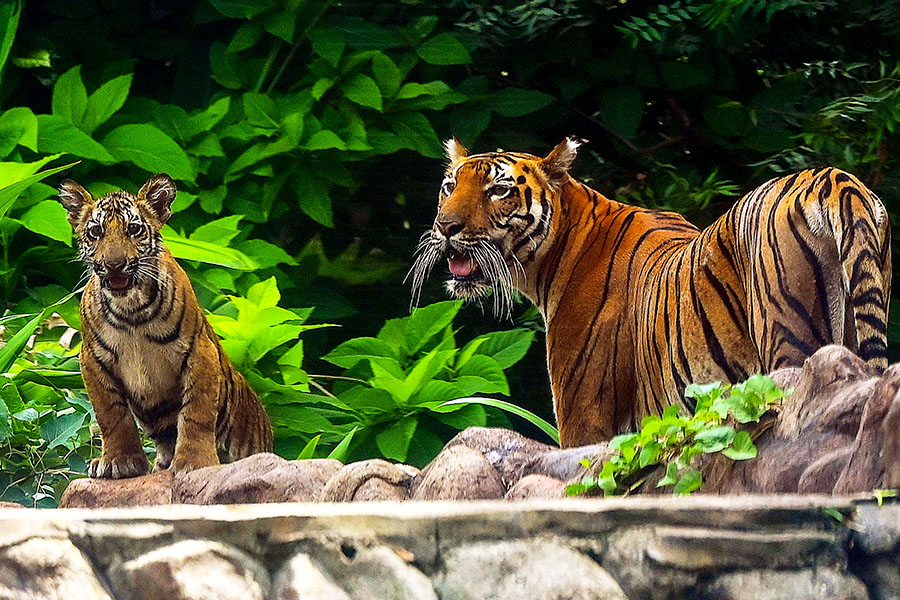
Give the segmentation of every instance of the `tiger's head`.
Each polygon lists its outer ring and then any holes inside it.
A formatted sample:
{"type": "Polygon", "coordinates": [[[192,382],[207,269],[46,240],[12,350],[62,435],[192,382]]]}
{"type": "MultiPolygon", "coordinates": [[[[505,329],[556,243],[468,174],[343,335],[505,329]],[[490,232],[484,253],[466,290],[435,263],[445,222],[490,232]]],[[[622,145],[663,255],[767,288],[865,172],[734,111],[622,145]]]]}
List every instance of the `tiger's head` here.
{"type": "Polygon", "coordinates": [[[71,180],[62,181],[59,188],[59,200],[68,212],[67,218],[76,233],[80,257],[92,273],[98,277],[102,288],[115,296],[124,296],[135,286],[154,277],[156,262],[163,248],[160,230],[171,215],[170,208],[176,194],[175,184],[167,174],[157,174],[150,178],[141,188],[136,196],[124,191],[111,192],[96,200],[83,186],[71,180]]]}
{"type": "Polygon", "coordinates": [[[442,258],[446,257],[450,275],[446,287],[452,296],[465,299],[481,298],[493,290],[495,315],[508,315],[511,310],[514,290],[524,291],[529,267],[541,253],[541,246],[551,232],[551,221],[562,187],[569,179],[568,171],[582,142],[574,138],[565,139],[544,157],[514,152],[499,152],[470,155],[455,137],[445,143],[448,166],[439,192],[438,211],[432,229],[422,236],[411,271],[414,303],[416,303],[427,275],[442,258]]]}

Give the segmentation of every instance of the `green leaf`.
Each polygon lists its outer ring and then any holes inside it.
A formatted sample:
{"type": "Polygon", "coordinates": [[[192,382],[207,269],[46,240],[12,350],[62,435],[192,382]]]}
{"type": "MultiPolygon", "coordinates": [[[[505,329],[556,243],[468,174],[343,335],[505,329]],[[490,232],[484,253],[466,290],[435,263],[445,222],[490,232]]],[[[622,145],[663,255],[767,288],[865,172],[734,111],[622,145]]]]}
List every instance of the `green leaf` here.
{"type": "Polygon", "coordinates": [[[667,463],[665,476],[658,481],[656,485],[657,488],[669,485],[674,485],[677,481],[678,467],[675,461],[667,463]]]}
{"type": "Polygon", "coordinates": [[[435,36],[427,40],[416,49],[416,53],[425,61],[430,64],[439,65],[450,65],[467,64],[472,62],[470,54],[457,38],[451,34],[447,33],[443,33],[435,36]]]}
{"type": "Polygon", "coordinates": [[[114,163],[116,160],[104,146],[94,140],[69,121],[56,115],[37,115],[38,127],[38,148],[41,153],[69,153],[79,157],[95,160],[105,163],[114,163]]]}
{"type": "Polygon", "coordinates": [[[402,79],[401,71],[393,61],[383,53],[380,52],[372,58],[372,70],[374,77],[385,97],[393,97],[399,90],[402,79]]]}
{"type": "Polygon", "coordinates": [[[240,233],[238,225],[244,215],[231,215],[201,225],[190,234],[189,239],[197,241],[202,241],[222,246],[228,246],[229,242],[240,233]]]}
{"type": "Polygon", "coordinates": [[[721,451],[724,455],[733,460],[745,460],[757,457],[757,449],[752,440],[748,432],[744,431],[738,431],[735,436],[731,446],[721,451]]]}
{"type": "Polygon", "coordinates": [[[261,308],[276,307],[280,301],[281,297],[276,278],[274,276],[255,284],[248,289],[246,299],[261,308]]]}
{"type": "Polygon", "coordinates": [[[426,117],[419,112],[398,112],[392,114],[391,127],[405,147],[414,150],[427,157],[438,158],[443,155],[441,143],[435,131],[426,117]]]}
{"type": "Polygon", "coordinates": [[[93,133],[100,125],[104,123],[123,106],[128,96],[132,80],[132,75],[128,74],[110,80],[105,83],[87,98],[87,105],[81,125],[81,129],[89,134],[93,133]]]}
{"type": "Polygon", "coordinates": [[[59,77],[53,89],[51,106],[52,114],[80,127],[87,108],[87,92],[81,78],[80,65],[72,68],[59,77]]]}
{"type": "Polygon", "coordinates": [[[338,460],[342,462],[346,462],[350,444],[355,434],[360,428],[356,426],[348,432],[329,454],[327,458],[338,460]]]}
{"type": "Polygon", "coordinates": [[[66,446],[69,441],[78,431],[82,426],[87,415],[83,413],[75,412],[52,418],[40,427],[42,437],[46,440],[46,445],[50,450],[58,446],[66,446]]]}
{"type": "Polygon", "coordinates": [[[0,163],[0,220],[7,213],[22,192],[35,183],[49,176],[73,167],[76,163],[71,163],[36,173],[32,175],[27,172],[21,173],[20,168],[24,166],[29,170],[36,170],[48,162],[56,159],[60,155],[52,155],[33,163],[0,163]],[[3,167],[11,164],[18,168],[15,177],[9,178],[3,167]]]}
{"type": "Polygon", "coordinates": [[[442,404],[442,406],[465,405],[473,403],[479,404],[503,410],[524,419],[541,430],[551,438],[555,443],[559,444],[559,433],[556,427],[555,427],[540,417],[527,410],[505,401],[491,398],[481,397],[468,397],[449,401],[442,404]]]}
{"type": "Polygon", "coordinates": [[[324,28],[317,28],[310,32],[309,36],[314,52],[326,60],[333,66],[337,67],[346,44],[343,37],[338,33],[332,30],[324,28]]]}
{"type": "Polygon", "coordinates": [[[355,73],[340,83],[340,87],[346,98],[362,106],[372,108],[380,112],[383,111],[383,104],[381,91],[376,82],[369,76],[359,73],[355,73]]]}
{"type": "Polygon", "coordinates": [[[701,471],[694,469],[692,469],[681,475],[677,482],[673,491],[674,494],[688,494],[700,488],[703,481],[701,471]]]}
{"type": "Polygon", "coordinates": [[[75,292],[70,293],[55,303],[48,306],[30,320],[0,347],[0,374],[7,373],[14,362],[31,337],[47,314],[51,312],[53,308],[66,302],[81,290],[80,289],[75,292]]]}
{"type": "Polygon", "coordinates": [[[412,315],[404,319],[406,346],[412,354],[419,350],[430,340],[450,324],[462,306],[461,301],[443,301],[415,309],[412,315]]]}
{"type": "Polygon", "coordinates": [[[170,137],[151,124],[127,124],[114,129],[103,138],[103,145],[118,161],[128,161],[150,172],[157,173],[166,173],[176,179],[193,183],[195,175],[191,162],[184,150],[170,137]]]}
{"type": "Polygon", "coordinates": [[[509,395],[509,388],[507,380],[502,368],[495,360],[487,356],[475,354],[457,372],[460,378],[470,376],[482,378],[491,384],[491,389],[482,389],[481,391],[485,393],[499,393],[505,395],[509,395]]]}
{"type": "Polygon", "coordinates": [[[433,413],[434,418],[448,426],[461,430],[470,427],[484,427],[487,422],[487,417],[486,412],[483,406],[478,404],[470,404],[448,413],[433,413]]]}
{"type": "Polygon", "coordinates": [[[694,443],[695,447],[705,453],[717,452],[727,447],[735,438],[735,432],[733,428],[729,426],[719,426],[698,432],[694,437],[694,443]]]}
{"type": "Polygon", "coordinates": [[[15,37],[19,22],[23,3],[17,2],[5,2],[0,4],[0,76],[4,69],[15,37]]]}
{"type": "Polygon", "coordinates": [[[485,340],[474,353],[492,357],[504,370],[521,360],[525,356],[533,341],[535,333],[531,330],[523,329],[515,329],[511,330],[494,332],[481,336],[475,340],[485,340]]]}
{"type": "Polygon", "coordinates": [[[333,220],[333,215],[328,183],[308,168],[299,169],[295,182],[295,190],[299,199],[299,205],[302,211],[315,221],[328,227],[334,227],[333,220]]]}
{"type": "Polygon", "coordinates": [[[0,158],[7,157],[19,144],[37,153],[38,120],[30,109],[26,107],[15,107],[4,112],[0,118],[0,158]]]}
{"type": "Polygon", "coordinates": [[[207,263],[244,271],[253,271],[259,268],[258,264],[249,257],[237,250],[206,242],[184,238],[167,226],[163,231],[163,236],[167,247],[176,258],[207,263]]]}
{"type": "Polygon", "coordinates": [[[627,140],[633,138],[639,127],[644,111],[644,102],[643,97],[639,89],[633,86],[622,86],[622,87],[603,89],[597,98],[599,118],[611,129],[627,140]]]}
{"type": "Polygon", "coordinates": [[[321,438],[321,434],[319,434],[309,440],[309,441],[303,448],[295,460],[304,460],[313,458],[316,449],[319,442],[321,438]]]}
{"type": "Polygon", "coordinates": [[[5,390],[11,388],[15,392],[15,386],[10,383],[4,383],[0,389],[0,442],[4,441],[12,435],[12,430],[10,412],[6,403],[6,397],[5,390]]]}
{"type": "Polygon", "coordinates": [[[370,337],[360,337],[345,341],[321,359],[346,369],[354,368],[362,360],[385,361],[383,360],[397,362],[397,359],[390,345],[380,340],[370,337]]]}
{"type": "Polygon", "coordinates": [[[67,219],[67,212],[57,200],[45,200],[33,206],[19,219],[26,228],[32,231],[71,246],[72,236],[72,231],[67,219]]]}
{"type": "Polygon", "coordinates": [[[508,87],[497,92],[488,98],[485,105],[501,115],[508,117],[520,117],[537,111],[550,105],[554,100],[553,96],[539,91],[508,87]]]}
{"type": "Polygon", "coordinates": [[[442,81],[436,80],[426,84],[422,84],[413,82],[404,84],[395,97],[398,99],[409,99],[424,95],[432,95],[445,94],[452,91],[450,87],[442,81]]]}
{"type": "Polygon", "coordinates": [[[243,99],[244,113],[249,123],[255,126],[267,129],[278,129],[281,119],[274,101],[270,97],[259,93],[249,92],[244,94],[243,99]]]}
{"type": "Polygon", "coordinates": [[[377,445],[384,457],[401,462],[406,461],[409,449],[409,446],[418,424],[417,418],[411,415],[403,418],[393,424],[375,436],[377,445]]]}
{"type": "Polygon", "coordinates": [[[235,18],[242,18],[249,19],[265,11],[269,8],[271,3],[267,0],[209,0],[209,3],[219,12],[226,17],[235,18]]]}

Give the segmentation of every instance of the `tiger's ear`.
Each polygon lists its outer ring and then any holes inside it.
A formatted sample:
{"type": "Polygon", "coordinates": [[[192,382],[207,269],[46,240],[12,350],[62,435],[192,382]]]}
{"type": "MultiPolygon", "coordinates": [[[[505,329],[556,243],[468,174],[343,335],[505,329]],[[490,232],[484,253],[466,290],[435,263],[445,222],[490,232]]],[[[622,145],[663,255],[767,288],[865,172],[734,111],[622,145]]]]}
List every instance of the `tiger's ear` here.
{"type": "Polygon", "coordinates": [[[451,167],[459,161],[467,156],[468,156],[468,151],[457,138],[454,136],[444,142],[444,148],[448,163],[451,167]]]}
{"type": "Polygon", "coordinates": [[[151,207],[158,217],[161,223],[166,223],[171,215],[170,207],[176,196],[176,187],[172,179],[166,174],[161,173],[152,176],[141,188],[138,193],[138,199],[144,201],[151,207]]]}
{"type": "Polygon", "coordinates": [[[90,193],[78,183],[69,179],[65,179],[60,184],[58,191],[58,195],[59,201],[67,211],[67,219],[74,229],[80,220],[84,207],[92,205],[94,201],[90,193]]]}
{"type": "Polygon", "coordinates": [[[573,136],[569,136],[555,147],[548,155],[541,160],[541,165],[542,169],[552,184],[558,184],[564,181],[570,168],[574,162],[577,156],[577,152],[583,141],[573,136]]]}

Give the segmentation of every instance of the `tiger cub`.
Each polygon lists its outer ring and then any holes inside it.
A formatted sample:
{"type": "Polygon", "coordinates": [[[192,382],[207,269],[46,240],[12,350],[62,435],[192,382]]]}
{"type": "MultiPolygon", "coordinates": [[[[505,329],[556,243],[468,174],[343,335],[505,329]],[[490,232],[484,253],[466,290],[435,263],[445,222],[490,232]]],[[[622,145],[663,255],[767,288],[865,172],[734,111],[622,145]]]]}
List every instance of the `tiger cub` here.
{"type": "Polygon", "coordinates": [[[271,422],[255,393],[229,361],[197,301],[189,279],[162,242],[160,230],[170,216],[177,189],[169,176],[157,173],[144,184],[136,196],[120,190],[96,199],[76,182],[67,179],[60,184],[59,199],[77,236],[80,256],[91,273],[81,301],[83,343],[80,355],[82,375],[102,433],[102,454],[89,465],[90,478],[125,478],[145,474],[149,468],[135,420],[156,444],[155,469],[189,470],[227,462],[272,449],[271,422]]]}

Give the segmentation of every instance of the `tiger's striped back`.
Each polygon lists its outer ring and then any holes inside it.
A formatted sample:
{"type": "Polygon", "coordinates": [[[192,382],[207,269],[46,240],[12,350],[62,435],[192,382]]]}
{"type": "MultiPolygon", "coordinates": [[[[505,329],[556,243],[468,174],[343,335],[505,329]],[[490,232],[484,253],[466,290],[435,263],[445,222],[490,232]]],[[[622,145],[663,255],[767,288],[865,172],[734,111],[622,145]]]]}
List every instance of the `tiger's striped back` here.
{"type": "Polygon", "coordinates": [[[548,365],[562,444],[568,446],[597,442],[638,427],[643,416],[660,413],[671,404],[685,404],[683,390],[689,382],[738,381],[754,373],[797,365],[821,346],[832,343],[848,345],[875,367],[886,367],[886,315],[890,278],[889,223],[882,203],[854,177],[836,169],[810,170],[770,181],[749,194],[703,232],[675,213],[649,210],[610,200],[567,175],[578,144],[569,139],[544,158],[507,152],[469,156],[455,140],[448,144],[450,164],[441,194],[435,226],[425,239],[412,271],[417,286],[440,256],[447,256],[451,274],[449,290],[459,297],[478,298],[491,288],[503,298],[513,289],[523,292],[539,307],[546,322],[548,365]]]}

